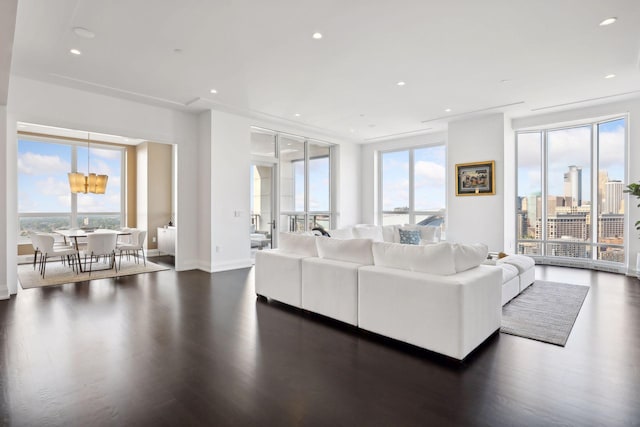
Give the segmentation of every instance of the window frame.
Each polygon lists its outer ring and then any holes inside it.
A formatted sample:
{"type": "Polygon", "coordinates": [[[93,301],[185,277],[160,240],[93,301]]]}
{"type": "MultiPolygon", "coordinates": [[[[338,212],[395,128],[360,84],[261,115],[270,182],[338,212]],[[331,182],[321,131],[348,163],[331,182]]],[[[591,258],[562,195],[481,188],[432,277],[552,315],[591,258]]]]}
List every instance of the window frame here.
{"type": "Polygon", "coordinates": [[[600,138],[599,125],[624,119],[624,128],[625,132],[623,145],[624,157],[623,173],[624,181],[628,182],[629,164],[628,148],[629,144],[629,114],[618,114],[610,116],[578,121],[558,126],[531,128],[516,130],[514,135],[515,155],[515,179],[516,185],[515,204],[517,208],[519,174],[518,153],[519,149],[518,138],[521,134],[540,133],[541,163],[540,167],[541,179],[541,219],[542,235],[541,239],[523,239],[519,238],[518,209],[514,210],[515,222],[515,243],[516,253],[520,253],[519,245],[523,243],[539,245],[540,254],[527,254],[541,263],[623,272],[629,260],[629,244],[628,209],[625,209],[623,220],[624,240],[622,245],[598,242],[600,216],[604,214],[600,210],[598,199],[598,179],[600,171],[600,138]],[[589,213],[591,217],[590,231],[591,237],[589,242],[573,241],[569,243],[578,246],[586,246],[592,250],[590,256],[586,258],[554,255],[549,254],[548,248],[553,245],[564,243],[559,239],[549,239],[548,232],[548,209],[549,185],[548,181],[549,143],[548,136],[550,132],[579,128],[588,126],[590,134],[590,159],[589,168],[591,173],[590,180],[590,208],[589,213]],[[624,260],[620,262],[598,259],[599,249],[605,246],[622,248],[624,252],[624,260]]]}
{"type": "MultiPolygon", "coordinates": [[[[108,212],[78,212],[77,194],[71,193],[70,207],[71,211],[56,212],[17,212],[17,244],[27,244],[31,241],[26,237],[21,236],[21,218],[45,217],[61,217],[68,216],[70,220],[69,224],[70,228],[77,228],[78,219],[84,216],[119,216],[120,220],[120,227],[124,226],[126,219],[126,190],[127,186],[126,167],[126,147],[115,144],[107,144],[97,141],[91,141],[90,149],[103,149],[112,150],[120,152],[120,211],[108,212]]],[[[21,140],[32,142],[47,144],[51,144],[66,145],[71,147],[71,156],[69,160],[71,168],[70,172],[74,172],[78,171],[78,148],[87,146],[87,141],[76,138],[70,138],[42,135],[36,135],[29,133],[17,132],[18,151],[21,140]]],[[[20,173],[15,177],[19,180],[20,173]]]]}
{"type": "Polygon", "coordinates": [[[448,177],[446,172],[447,168],[447,147],[446,143],[440,143],[436,144],[430,144],[384,150],[379,150],[377,157],[377,176],[378,174],[377,185],[377,224],[384,225],[383,220],[385,214],[407,214],[409,219],[409,224],[415,224],[416,216],[429,216],[440,215],[444,217],[442,231],[446,230],[447,206],[447,199],[448,177]],[[445,171],[445,205],[444,209],[431,211],[427,210],[415,210],[415,150],[435,147],[443,147],[445,152],[445,159],[444,163],[445,171]],[[384,180],[383,167],[383,156],[386,154],[402,152],[409,151],[409,157],[408,161],[409,167],[408,171],[409,193],[409,205],[407,211],[392,211],[384,210],[384,201],[383,184],[384,180]]]}

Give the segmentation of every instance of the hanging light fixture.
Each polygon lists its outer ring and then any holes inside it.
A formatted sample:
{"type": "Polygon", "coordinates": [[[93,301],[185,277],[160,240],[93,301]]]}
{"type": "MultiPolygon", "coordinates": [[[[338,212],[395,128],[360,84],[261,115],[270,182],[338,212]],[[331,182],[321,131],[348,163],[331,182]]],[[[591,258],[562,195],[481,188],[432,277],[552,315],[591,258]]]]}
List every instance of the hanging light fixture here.
{"type": "Polygon", "coordinates": [[[88,132],[87,137],[87,175],[77,172],[72,172],[68,173],[69,184],[71,193],[85,193],[105,194],[108,177],[107,175],[97,175],[94,173],[89,173],[90,169],[90,135],[88,132]]]}

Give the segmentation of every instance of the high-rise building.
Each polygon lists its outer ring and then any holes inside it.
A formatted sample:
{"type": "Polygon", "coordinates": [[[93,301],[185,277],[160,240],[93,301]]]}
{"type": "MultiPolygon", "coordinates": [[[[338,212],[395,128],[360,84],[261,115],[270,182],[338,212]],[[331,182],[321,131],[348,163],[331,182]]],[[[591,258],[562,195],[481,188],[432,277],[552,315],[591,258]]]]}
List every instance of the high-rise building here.
{"type": "Polygon", "coordinates": [[[617,214],[622,213],[621,209],[623,197],[623,183],[618,180],[614,180],[606,183],[605,190],[605,200],[603,213],[608,214],[617,214]]]}
{"type": "Polygon", "coordinates": [[[582,202],[582,169],[574,165],[571,165],[568,172],[564,173],[564,195],[570,202],[570,206],[574,207],[581,206],[582,202]]]}
{"type": "Polygon", "coordinates": [[[600,170],[598,176],[598,191],[597,196],[599,201],[598,206],[599,212],[604,212],[605,206],[605,193],[606,183],[609,182],[608,172],[605,170],[600,170]]]}

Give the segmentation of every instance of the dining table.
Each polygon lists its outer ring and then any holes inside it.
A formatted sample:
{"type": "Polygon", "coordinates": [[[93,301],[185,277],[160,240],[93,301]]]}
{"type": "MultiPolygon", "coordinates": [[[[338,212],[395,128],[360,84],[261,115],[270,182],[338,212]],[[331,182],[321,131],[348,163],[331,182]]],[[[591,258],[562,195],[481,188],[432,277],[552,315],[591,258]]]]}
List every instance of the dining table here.
{"type": "Polygon", "coordinates": [[[118,237],[123,236],[127,236],[132,234],[130,231],[126,230],[98,229],[83,229],[62,229],[54,230],[54,233],[58,234],[63,236],[65,244],[69,244],[67,243],[72,240],[77,251],[77,259],[80,272],[84,272],[81,261],[78,243],[78,239],[85,238],[90,234],[98,233],[111,234],[117,234],[118,237]]]}

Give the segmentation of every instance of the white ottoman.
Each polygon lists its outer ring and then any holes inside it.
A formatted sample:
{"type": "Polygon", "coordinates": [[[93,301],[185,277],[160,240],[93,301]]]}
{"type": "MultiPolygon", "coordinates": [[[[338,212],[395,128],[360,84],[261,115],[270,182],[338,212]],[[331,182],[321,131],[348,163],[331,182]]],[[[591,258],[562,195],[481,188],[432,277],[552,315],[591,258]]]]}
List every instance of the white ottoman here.
{"type": "Polygon", "coordinates": [[[521,292],[533,283],[535,279],[535,263],[533,259],[524,255],[509,255],[509,256],[502,258],[497,261],[497,265],[505,264],[505,263],[513,266],[517,268],[519,273],[519,292],[521,292]]]}

